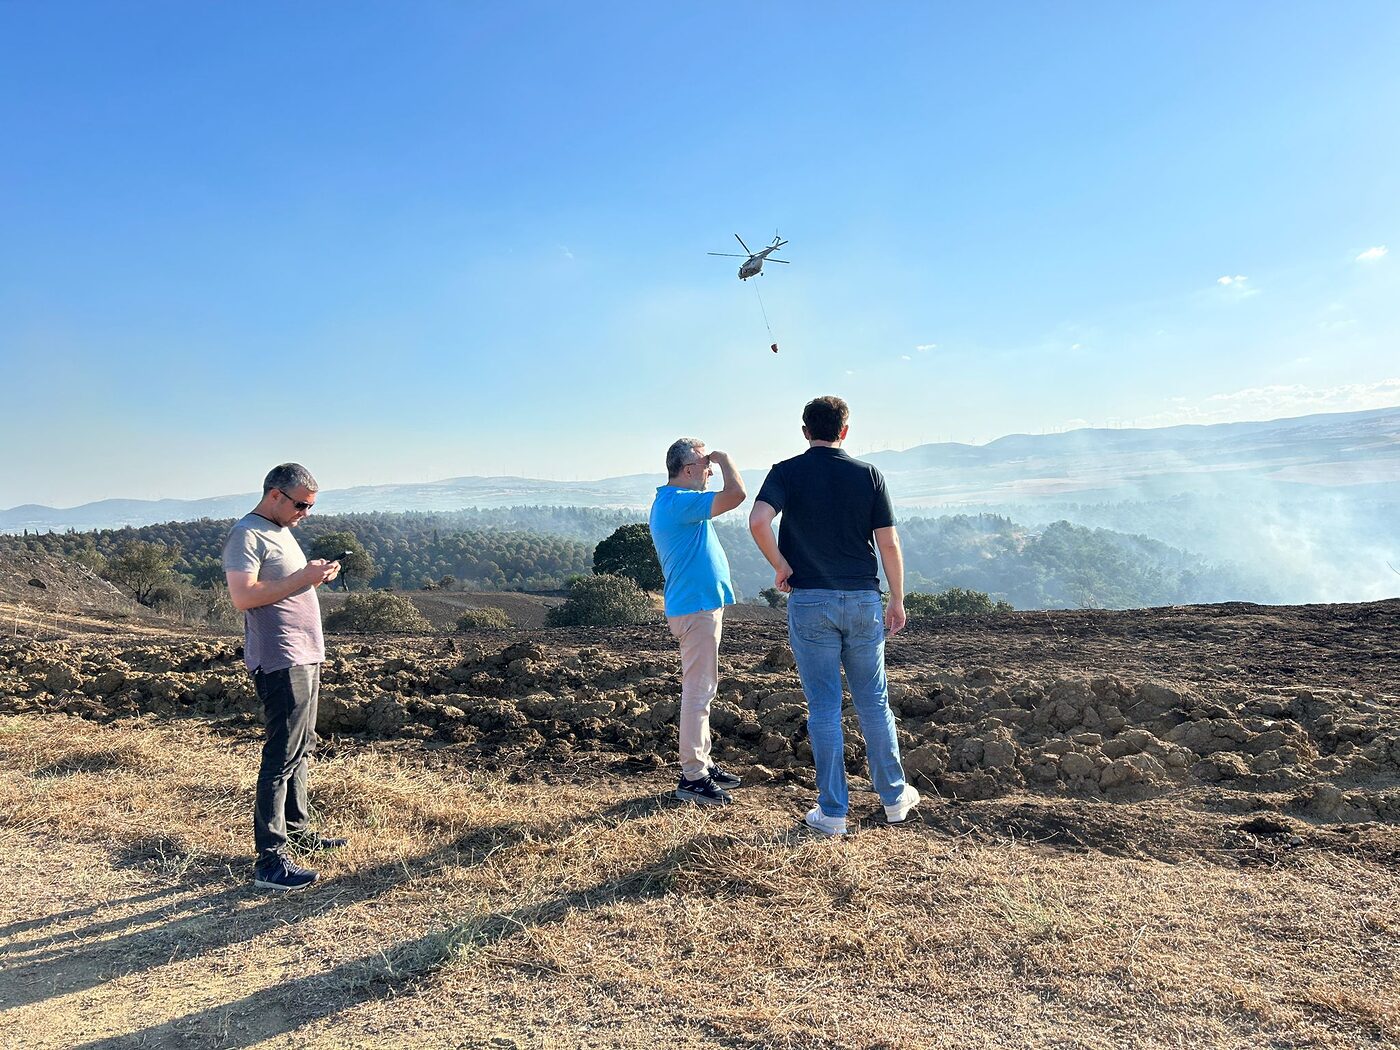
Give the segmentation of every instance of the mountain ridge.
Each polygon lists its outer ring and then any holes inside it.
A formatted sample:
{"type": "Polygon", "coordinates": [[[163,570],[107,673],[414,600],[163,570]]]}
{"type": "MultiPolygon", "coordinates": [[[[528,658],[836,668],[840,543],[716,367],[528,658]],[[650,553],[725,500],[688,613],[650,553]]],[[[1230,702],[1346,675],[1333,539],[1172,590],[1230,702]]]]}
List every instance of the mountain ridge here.
{"type": "MultiPolygon", "coordinates": [[[[1267,499],[1304,498],[1313,490],[1400,488],[1400,406],[1345,413],[1321,413],[1264,421],[1178,425],[1160,428],[1084,428],[1051,435],[1009,434],[982,445],[944,442],[860,455],[888,475],[898,506],[972,507],[1073,498],[1085,500],[1158,499],[1178,494],[1261,492],[1267,499]]],[[[324,510],[337,513],[506,507],[532,504],[622,509],[645,507],[661,478],[658,471],[582,481],[560,481],[508,475],[462,475],[426,483],[388,483],[322,490],[324,510]]],[[[257,492],[193,499],[136,500],[111,498],[62,509],[29,503],[0,511],[0,532],[116,528],[168,521],[239,516],[257,501],[257,492]]],[[[756,493],[765,472],[750,470],[750,489],[756,493]]]]}

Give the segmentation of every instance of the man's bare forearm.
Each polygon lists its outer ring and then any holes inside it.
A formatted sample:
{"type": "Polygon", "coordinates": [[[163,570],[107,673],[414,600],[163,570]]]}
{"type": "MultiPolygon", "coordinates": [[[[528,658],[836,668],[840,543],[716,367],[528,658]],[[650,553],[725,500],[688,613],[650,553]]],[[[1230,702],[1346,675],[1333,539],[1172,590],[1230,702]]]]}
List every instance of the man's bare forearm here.
{"type": "Polygon", "coordinates": [[[892,526],[876,530],[876,543],[889,587],[889,601],[885,609],[884,622],[888,636],[893,637],[906,625],[907,619],[904,607],[904,570],[901,544],[896,529],[892,526]]]}
{"type": "Polygon", "coordinates": [[[262,581],[250,578],[251,573],[226,572],[231,602],[239,612],[274,604],[307,587],[319,585],[338,574],[333,567],[334,563],[319,560],[309,564],[307,568],[282,579],[273,581],[262,581]]]}
{"type": "Polygon", "coordinates": [[[775,508],[761,500],[756,502],[749,518],[750,530],[756,544],[775,572],[775,587],[780,591],[786,593],[792,590],[788,582],[793,570],[780,550],[771,525],[776,515],[775,508]]]}
{"type": "Polygon", "coordinates": [[[724,513],[742,504],[746,498],[746,491],[741,474],[731,458],[724,452],[716,451],[709,454],[709,461],[720,469],[724,485],[715,498],[716,513],[724,513]]]}
{"type": "Polygon", "coordinates": [[[786,562],[779,549],[776,538],[769,523],[757,523],[751,520],[750,529],[756,544],[772,568],[779,570],[786,567],[786,562]]]}
{"type": "Polygon", "coordinates": [[[893,533],[887,537],[882,537],[877,540],[881,561],[889,587],[891,601],[902,604],[904,599],[904,569],[901,544],[897,535],[893,533]]]}

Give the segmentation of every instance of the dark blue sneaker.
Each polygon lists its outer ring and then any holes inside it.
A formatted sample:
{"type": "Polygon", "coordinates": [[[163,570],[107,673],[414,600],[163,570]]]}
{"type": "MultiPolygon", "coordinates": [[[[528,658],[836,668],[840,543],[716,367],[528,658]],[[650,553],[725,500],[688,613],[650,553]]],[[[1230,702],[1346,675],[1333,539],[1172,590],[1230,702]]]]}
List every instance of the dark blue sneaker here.
{"type": "Polygon", "coordinates": [[[696,780],[689,780],[682,776],[675,792],[675,798],[702,805],[722,806],[732,803],[732,798],[727,792],[720,788],[709,775],[696,780]]]}
{"type": "Polygon", "coordinates": [[[306,888],[316,881],[318,877],[317,873],[302,867],[280,854],[274,854],[269,857],[260,859],[255,867],[253,884],[255,888],[279,891],[290,891],[306,888]]]}
{"type": "Polygon", "coordinates": [[[711,765],[708,771],[709,777],[717,787],[727,791],[737,788],[742,785],[742,780],[739,776],[724,770],[716,765],[711,765]]]}

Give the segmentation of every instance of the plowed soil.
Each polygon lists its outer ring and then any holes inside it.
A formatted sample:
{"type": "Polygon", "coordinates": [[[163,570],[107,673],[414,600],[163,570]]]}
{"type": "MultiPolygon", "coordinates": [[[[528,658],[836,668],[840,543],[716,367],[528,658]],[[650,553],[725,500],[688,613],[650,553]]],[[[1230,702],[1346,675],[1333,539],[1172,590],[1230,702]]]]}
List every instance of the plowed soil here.
{"type": "MultiPolygon", "coordinates": [[[[1182,792],[1233,809],[1272,808],[1321,820],[1400,822],[1400,704],[1396,695],[1400,601],[1347,606],[1283,607],[1228,605],[1119,612],[1053,612],[936,620],[911,626],[887,646],[891,692],[909,774],[925,790],[956,799],[988,799],[1020,790],[1130,802],[1182,792]]],[[[525,778],[620,763],[640,768],[668,766],[674,755],[679,682],[674,643],[660,625],[402,638],[333,638],[325,668],[318,730],[331,750],[371,739],[416,742],[525,778]]],[[[97,721],[142,716],[212,718],[229,727],[256,727],[259,713],[236,639],[173,638],[122,643],[88,638],[0,646],[0,711],[65,713],[97,721]]],[[[780,622],[730,621],[722,653],[720,693],[712,712],[718,759],[765,781],[811,784],[804,700],[780,622]]],[[[848,766],[858,776],[863,766],[859,732],[847,733],[848,766]]]]}

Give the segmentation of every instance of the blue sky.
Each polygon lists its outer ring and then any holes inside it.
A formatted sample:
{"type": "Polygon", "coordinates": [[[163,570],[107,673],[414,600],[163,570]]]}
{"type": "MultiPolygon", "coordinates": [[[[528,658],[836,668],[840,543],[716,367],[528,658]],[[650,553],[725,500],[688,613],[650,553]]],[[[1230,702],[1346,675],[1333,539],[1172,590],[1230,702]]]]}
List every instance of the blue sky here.
{"type": "Polygon", "coordinates": [[[800,405],[818,393],[840,393],[853,404],[853,451],[1094,425],[1173,425],[1400,404],[1400,4],[1344,4],[703,4],[7,3],[0,17],[0,504],[71,504],[107,497],[195,497],[251,490],[272,462],[300,459],[329,487],[497,473],[576,479],[655,470],[673,437],[696,434],[755,468],[797,451],[800,405]],[[733,261],[705,254],[764,242],[779,229],[792,263],[741,285],[733,261]],[[771,355],[758,291],[782,350],[771,355]]]}

